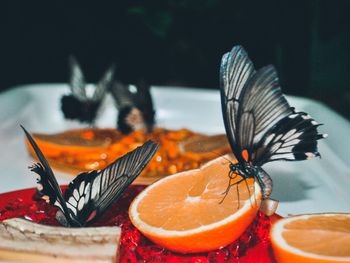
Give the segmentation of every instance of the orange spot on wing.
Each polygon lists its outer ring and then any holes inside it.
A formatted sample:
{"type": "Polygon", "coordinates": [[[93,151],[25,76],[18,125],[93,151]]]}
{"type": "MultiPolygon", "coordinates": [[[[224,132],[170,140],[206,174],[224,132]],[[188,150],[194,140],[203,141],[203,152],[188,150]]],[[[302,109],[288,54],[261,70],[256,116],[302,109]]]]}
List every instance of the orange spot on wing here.
{"type": "Polygon", "coordinates": [[[242,152],[242,156],[244,159],[244,160],[248,162],[249,156],[249,154],[247,150],[245,148],[242,152]]]}

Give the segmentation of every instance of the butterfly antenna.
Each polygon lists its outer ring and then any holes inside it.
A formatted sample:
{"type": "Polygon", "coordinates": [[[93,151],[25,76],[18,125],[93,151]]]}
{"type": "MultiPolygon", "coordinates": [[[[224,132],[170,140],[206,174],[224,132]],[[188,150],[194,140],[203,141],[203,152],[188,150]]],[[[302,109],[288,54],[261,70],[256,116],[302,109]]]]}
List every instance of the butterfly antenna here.
{"type": "MultiPolygon", "coordinates": [[[[213,151],[209,151],[209,153],[211,153],[216,156],[219,157],[223,158],[224,159],[229,163],[232,163],[232,161],[227,158],[223,156],[223,154],[213,151]]],[[[205,146],[204,148],[201,142],[197,142],[197,146],[198,145],[200,146],[202,150],[205,150],[205,146]]]]}
{"type": "Polygon", "coordinates": [[[222,155],[218,154],[219,153],[211,152],[217,154],[217,156],[221,157],[222,158],[228,162],[228,163],[232,164],[232,161],[222,155]]]}
{"type": "Polygon", "coordinates": [[[222,163],[225,165],[227,164],[230,163],[228,164],[233,164],[233,162],[229,159],[224,156],[224,155],[217,153],[213,151],[210,151],[210,153],[212,153],[219,157],[220,158],[221,158],[227,161],[227,162],[228,163],[224,162],[226,163],[222,163]]]}

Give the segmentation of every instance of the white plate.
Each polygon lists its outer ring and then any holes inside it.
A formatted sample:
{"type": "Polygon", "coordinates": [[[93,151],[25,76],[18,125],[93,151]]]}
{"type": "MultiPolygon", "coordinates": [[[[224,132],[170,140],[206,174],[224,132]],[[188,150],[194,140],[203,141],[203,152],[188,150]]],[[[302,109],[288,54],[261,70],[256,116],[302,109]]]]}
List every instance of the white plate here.
{"type": "MultiPolygon", "coordinates": [[[[348,160],[350,153],[350,123],[322,104],[303,98],[287,97],[291,104],[299,110],[309,112],[317,121],[325,124],[320,130],[329,134],[329,138],[319,141],[319,150],[322,155],[322,159],[299,162],[277,162],[266,165],[265,170],[269,172],[274,182],[273,198],[278,199],[281,203],[277,212],[282,215],[316,212],[350,212],[350,168],[348,160]]],[[[83,126],[75,122],[65,120],[60,110],[60,98],[63,94],[68,92],[68,86],[63,84],[38,84],[17,87],[0,95],[0,145],[1,149],[0,168],[0,193],[12,190],[35,186],[34,175],[26,168],[33,163],[25,148],[23,133],[19,127],[20,123],[32,132],[56,132],[83,126]]],[[[153,87],[152,92],[157,112],[157,124],[163,127],[175,129],[185,127],[198,132],[212,134],[224,132],[222,118],[219,92],[213,90],[191,89],[164,87],[153,87]]],[[[111,98],[107,97],[101,110],[97,125],[101,127],[115,127],[116,119],[116,111],[111,98]]],[[[57,176],[60,183],[68,183],[73,177],[58,171],[57,176]]]]}

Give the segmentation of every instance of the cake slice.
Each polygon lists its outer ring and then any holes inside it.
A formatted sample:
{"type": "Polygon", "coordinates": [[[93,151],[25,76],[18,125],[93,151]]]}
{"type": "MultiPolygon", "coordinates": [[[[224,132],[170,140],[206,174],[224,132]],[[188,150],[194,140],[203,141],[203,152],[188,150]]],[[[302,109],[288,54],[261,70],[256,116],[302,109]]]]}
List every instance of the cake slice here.
{"type": "Polygon", "coordinates": [[[121,231],[120,227],[98,227],[76,228],[69,228],[54,226],[46,226],[23,219],[15,218],[0,222],[0,260],[10,260],[18,262],[85,262],[118,262],[119,247],[121,231]]]}

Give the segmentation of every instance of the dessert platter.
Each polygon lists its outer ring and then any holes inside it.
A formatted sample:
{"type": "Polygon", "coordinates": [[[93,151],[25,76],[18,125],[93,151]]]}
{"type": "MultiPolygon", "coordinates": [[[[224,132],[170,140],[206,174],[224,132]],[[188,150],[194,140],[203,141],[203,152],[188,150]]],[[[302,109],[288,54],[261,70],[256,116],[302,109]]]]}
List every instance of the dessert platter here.
{"type": "Polygon", "coordinates": [[[235,46],[223,56],[220,71],[220,93],[216,91],[149,87],[143,83],[137,83],[136,88],[113,80],[113,67],[107,70],[100,82],[95,85],[86,85],[80,67],[75,59],[70,59],[71,77],[70,86],[61,84],[33,85],[25,88],[20,87],[0,96],[3,110],[0,142],[11,150],[0,162],[3,169],[0,193],[0,260],[40,262],[293,262],[350,262],[350,194],[347,187],[349,168],[343,155],[348,151],[344,142],[327,137],[324,131],[336,135],[350,130],[349,124],[319,103],[299,98],[285,98],[281,91],[275,69],[271,66],[256,69],[242,46],[235,46]],[[81,105],[78,116],[71,108],[75,105],[81,105]],[[319,238],[319,247],[312,246],[314,237],[319,238]],[[336,246],[327,246],[330,240],[338,242],[336,246]],[[315,119],[326,124],[322,128],[315,119]]]}

